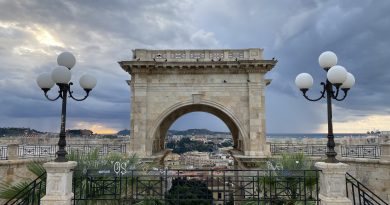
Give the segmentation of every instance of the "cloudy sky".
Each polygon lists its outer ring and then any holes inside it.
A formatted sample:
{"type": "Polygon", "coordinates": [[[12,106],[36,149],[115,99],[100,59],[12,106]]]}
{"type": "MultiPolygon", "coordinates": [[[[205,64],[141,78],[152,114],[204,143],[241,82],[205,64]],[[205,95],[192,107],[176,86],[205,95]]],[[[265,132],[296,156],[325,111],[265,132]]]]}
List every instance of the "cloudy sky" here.
{"type": "MultiPolygon", "coordinates": [[[[88,99],[82,102],[68,101],[67,128],[87,128],[99,133],[112,132],[130,127],[130,90],[125,81],[130,77],[116,62],[132,58],[131,48],[162,49],[264,48],[265,58],[275,57],[280,61],[267,76],[273,80],[266,93],[267,132],[272,133],[295,133],[326,132],[326,102],[310,102],[305,100],[294,84],[295,76],[303,71],[313,74],[315,86],[309,93],[313,96],[319,95],[319,84],[326,76],[318,64],[318,57],[323,51],[332,50],[338,55],[339,63],[355,75],[357,83],[346,100],[334,104],[334,120],[335,132],[364,132],[375,129],[390,130],[390,1],[382,0],[330,0],[326,1],[318,0],[279,0],[273,1],[251,0],[163,0],[115,1],[94,0],[66,1],[40,0],[0,0],[0,127],[29,127],[45,131],[59,131],[60,102],[51,102],[45,99],[35,80],[40,73],[49,72],[56,67],[56,56],[63,51],[70,51],[76,56],[77,62],[72,72],[72,79],[75,83],[82,74],[89,73],[97,77],[98,83],[88,99]]],[[[192,113],[184,116],[174,123],[172,129],[205,128],[213,130],[227,130],[226,126],[218,119],[206,113],[192,113]]],[[[75,94],[84,95],[76,82],[75,94]]]]}

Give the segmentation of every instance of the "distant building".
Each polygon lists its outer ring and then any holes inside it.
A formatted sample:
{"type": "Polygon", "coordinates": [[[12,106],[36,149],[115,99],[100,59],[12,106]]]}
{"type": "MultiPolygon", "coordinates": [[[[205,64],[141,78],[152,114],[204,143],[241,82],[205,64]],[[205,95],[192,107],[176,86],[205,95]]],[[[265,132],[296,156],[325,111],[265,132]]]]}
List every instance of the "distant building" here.
{"type": "Polygon", "coordinates": [[[180,155],[175,153],[171,153],[165,157],[164,162],[165,166],[169,168],[174,167],[176,167],[180,165],[180,155]]]}
{"type": "Polygon", "coordinates": [[[180,160],[182,165],[188,166],[192,166],[196,168],[201,168],[205,165],[209,166],[210,165],[214,162],[209,158],[209,153],[205,152],[202,152],[194,151],[192,152],[187,152],[181,155],[180,160]]]}
{"type": "Polygon", "coordinates": [[[390,131],[381,131],[380,135],[379,133],[380,140],[382,143],[386,143],[390,142],[390,131]]]}
{"type": "Polygon", "coordinates": [[[221,168],[225,169],[230,168],[233,164],[233,160],[230,155],[231,154],[215,154],[211,155],[211,154],[207,152],[202,152],[194,151],[192,152],[187,152],[181,155],[180,158],[180,164],[184,166],[189,169],[194,168],[213,168],[211,169],[217,168],[221,168]]]}
{"type": "Polygon", "coordinates": [[[380,134],[382,136],[390,136],[390,131],[381,131],[380,134]]]}
{"type": "Polygon", "coordinates": [[[190,138],[192,142],[193,141],[197,141],[201,142],[206,143],[208,140],[206,136],[196,135],[194,136],[193,136],[190,138]]]}
{"type": "Polygon", "coordinates": [[[74,137],[81,136],[90,136],[94,133],[90,130],[82,129],[84,130],[79,129],[75,129],[73,130],[66,130],[66,134],[70,136],[76,136],[74,137]]]}

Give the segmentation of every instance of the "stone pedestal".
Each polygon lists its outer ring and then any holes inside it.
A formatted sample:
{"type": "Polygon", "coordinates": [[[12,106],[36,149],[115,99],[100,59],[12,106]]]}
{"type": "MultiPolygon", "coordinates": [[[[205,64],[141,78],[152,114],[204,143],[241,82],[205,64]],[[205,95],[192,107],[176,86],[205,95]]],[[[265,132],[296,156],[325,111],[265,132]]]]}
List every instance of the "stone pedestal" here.
{"type": "Polygon", "coordinates": [[[72,192],[72,184],[73,170],[76,166],[78,162],[70,161],[68,162],[48,162],[43,165],[47,172],[46,194],[41,200],[41,205],[71,205],[71,201],[74,195],[72,192]]]}
{"type": "Polygon", "coordinates": [[[8,160],[17,160],[18,158],[18,151],[19,145],[17,144],[9,144],[7,147],[8,160]]]}
{"type": "Polygon", "coordinates": [[[348,165],[343,163],[332,163],[318,162],[314,164],[317,169],[321,170],[320,175],[320,190],[319,197],[321,201],[321,205],[352,205],[352,201],[346,197],[346,179],[345,175],[348,169],[348,165]]]}
{"type": "Polygon", "coordinates": [[[380,144],[381,151],[380,162],[390,162],[390,144],[380,144]]]}

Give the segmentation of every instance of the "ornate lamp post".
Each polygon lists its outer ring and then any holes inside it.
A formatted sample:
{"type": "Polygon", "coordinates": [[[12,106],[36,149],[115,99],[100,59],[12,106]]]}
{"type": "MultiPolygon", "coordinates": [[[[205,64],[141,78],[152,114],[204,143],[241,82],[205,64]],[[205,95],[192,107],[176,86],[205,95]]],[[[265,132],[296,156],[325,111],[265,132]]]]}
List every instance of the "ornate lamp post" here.
{"type": "Polygon", "coordinates": [[[71,74],[70,69],[74,66],[76,62],[75,57],[71,53],[67,52],[63,52],[58,56],[57,60],[59,67],[54,69],[51,73],[44,73],[38,76],[37,81],[38,86],[43,90],[46,98],[51,101],[55,101],[60,98],[62,99],[61,126],[58,145],[59,149],[57,152],[57,158],[54,160],[57,162],[67,162],[66,156],[67,153],[65,149],[66,143],[66,135],[65,131],[66,117],[66,108],[67,96],[77,101],[83,101],[89,96],[89,92],[96,86],[97,81],[93,76],[86,74],[81,77],[79,81],[81,87],[85,90],[86,94],[83,98],[78,99],[72,95],[73,91],[71,91],[72,82],[68,82],[71,80],[71,74]],[[59,87],[58,96],[54,98],[50,98],[47,93],[54,85],[55,84],[59,87]]]}
{"type": "Polygon", "coordinates": [[[324,162],[331,163],[336,163],[339,161],[335,158],[337,154],[334,149],[335,145],[333,132],[332,117],[332,99],[339,101],[341,101],[345,99],[350,88],[355,84],[355,80],[354,76],[350,73],[343,67],[337,64],[337,57],[332,51],[327,51],[322,53],[319,57],[319,63],[322,68],[327,72],[327,77],[326,82],[321,82],[322,88],[320,97],[313,99],[309,98],[306,93],[313,84],[313,79],[311,75],[307,73],[302,73],[297,76],[295,80],[296,86],[302,91],[303,95],[307,100],[312,101],[318,101],[326,97],[327,102],[328,132],[327,153],[326,151],[327,158],[324,162]],[[343,96],[341,97],[340,90],[343,91],[343,96]]]}

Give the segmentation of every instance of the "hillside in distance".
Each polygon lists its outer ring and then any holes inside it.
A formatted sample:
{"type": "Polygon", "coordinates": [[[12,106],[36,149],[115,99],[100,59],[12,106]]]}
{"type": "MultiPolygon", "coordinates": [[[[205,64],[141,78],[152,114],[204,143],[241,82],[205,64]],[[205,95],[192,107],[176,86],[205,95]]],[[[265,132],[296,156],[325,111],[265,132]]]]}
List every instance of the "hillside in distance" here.
{"type": "Polygon", "coordinates": [[[229,132],[225,132],[211,131],[207,129],[190,129],[181,131],[175,130],[168,130],[167,136],[176,135],[212,135],[221,134],[225,134],[227,135],[231,133],[229,132]]]}
{"type": "Polygon", "coordinates": [[[17,136],[29,134],[41,134],[44,133],[33,129],[27,128],[23,128],[7,127],[3,127],[5,128],[0,128],[0,137],[3,136],[17,136]]]}
{"type": "MultiPolygon", "coordinates": [[[[207,129],[190,129],[186,130],[168,130],[167,136],[178,135],[215,135],[219,134],[226,135],[230,135],[230,132],[211,131],[207,129]]],[[[5,128],[0,128],[0,137],[3,136],[17,136],[29,134],[43,134],[47,132],[44,132],[29,128],[21,128],[7,127],[3,127],[5,128]]],[[[82,129],[84,130],[77,129],[71,130],[73,129],[69,129],[68,131],[67,129],[67,134],[71,134],[78,135],[82,134],[82,132],[86,132],[90,135],[93,134],[91,130],[82,129]]],[[[131,134],[131,130],[127,129],[122,130],[118,131],[116,135],[129,135],[131,134]]]]}
{"type": "Polygon", "coordinates": [[[130,135],[130,130],[126,129],[122,130],[121,130],[117,132],[117,135],[130,135]]]}
{"type": "MultiPolygon", "coordinates": [[[[214,135],[221,134],[228,135],[231,133],[229,132],[225,132],[211,131],[207,129],[190,129],[186,130],[168,130],[167,136],[178,135],[214,135]]],[[[127,129],[123,129],[125,130],[121,130],[116,134],[119,135],[130,135],[131,133],[131,131],[127,129]]]]}

